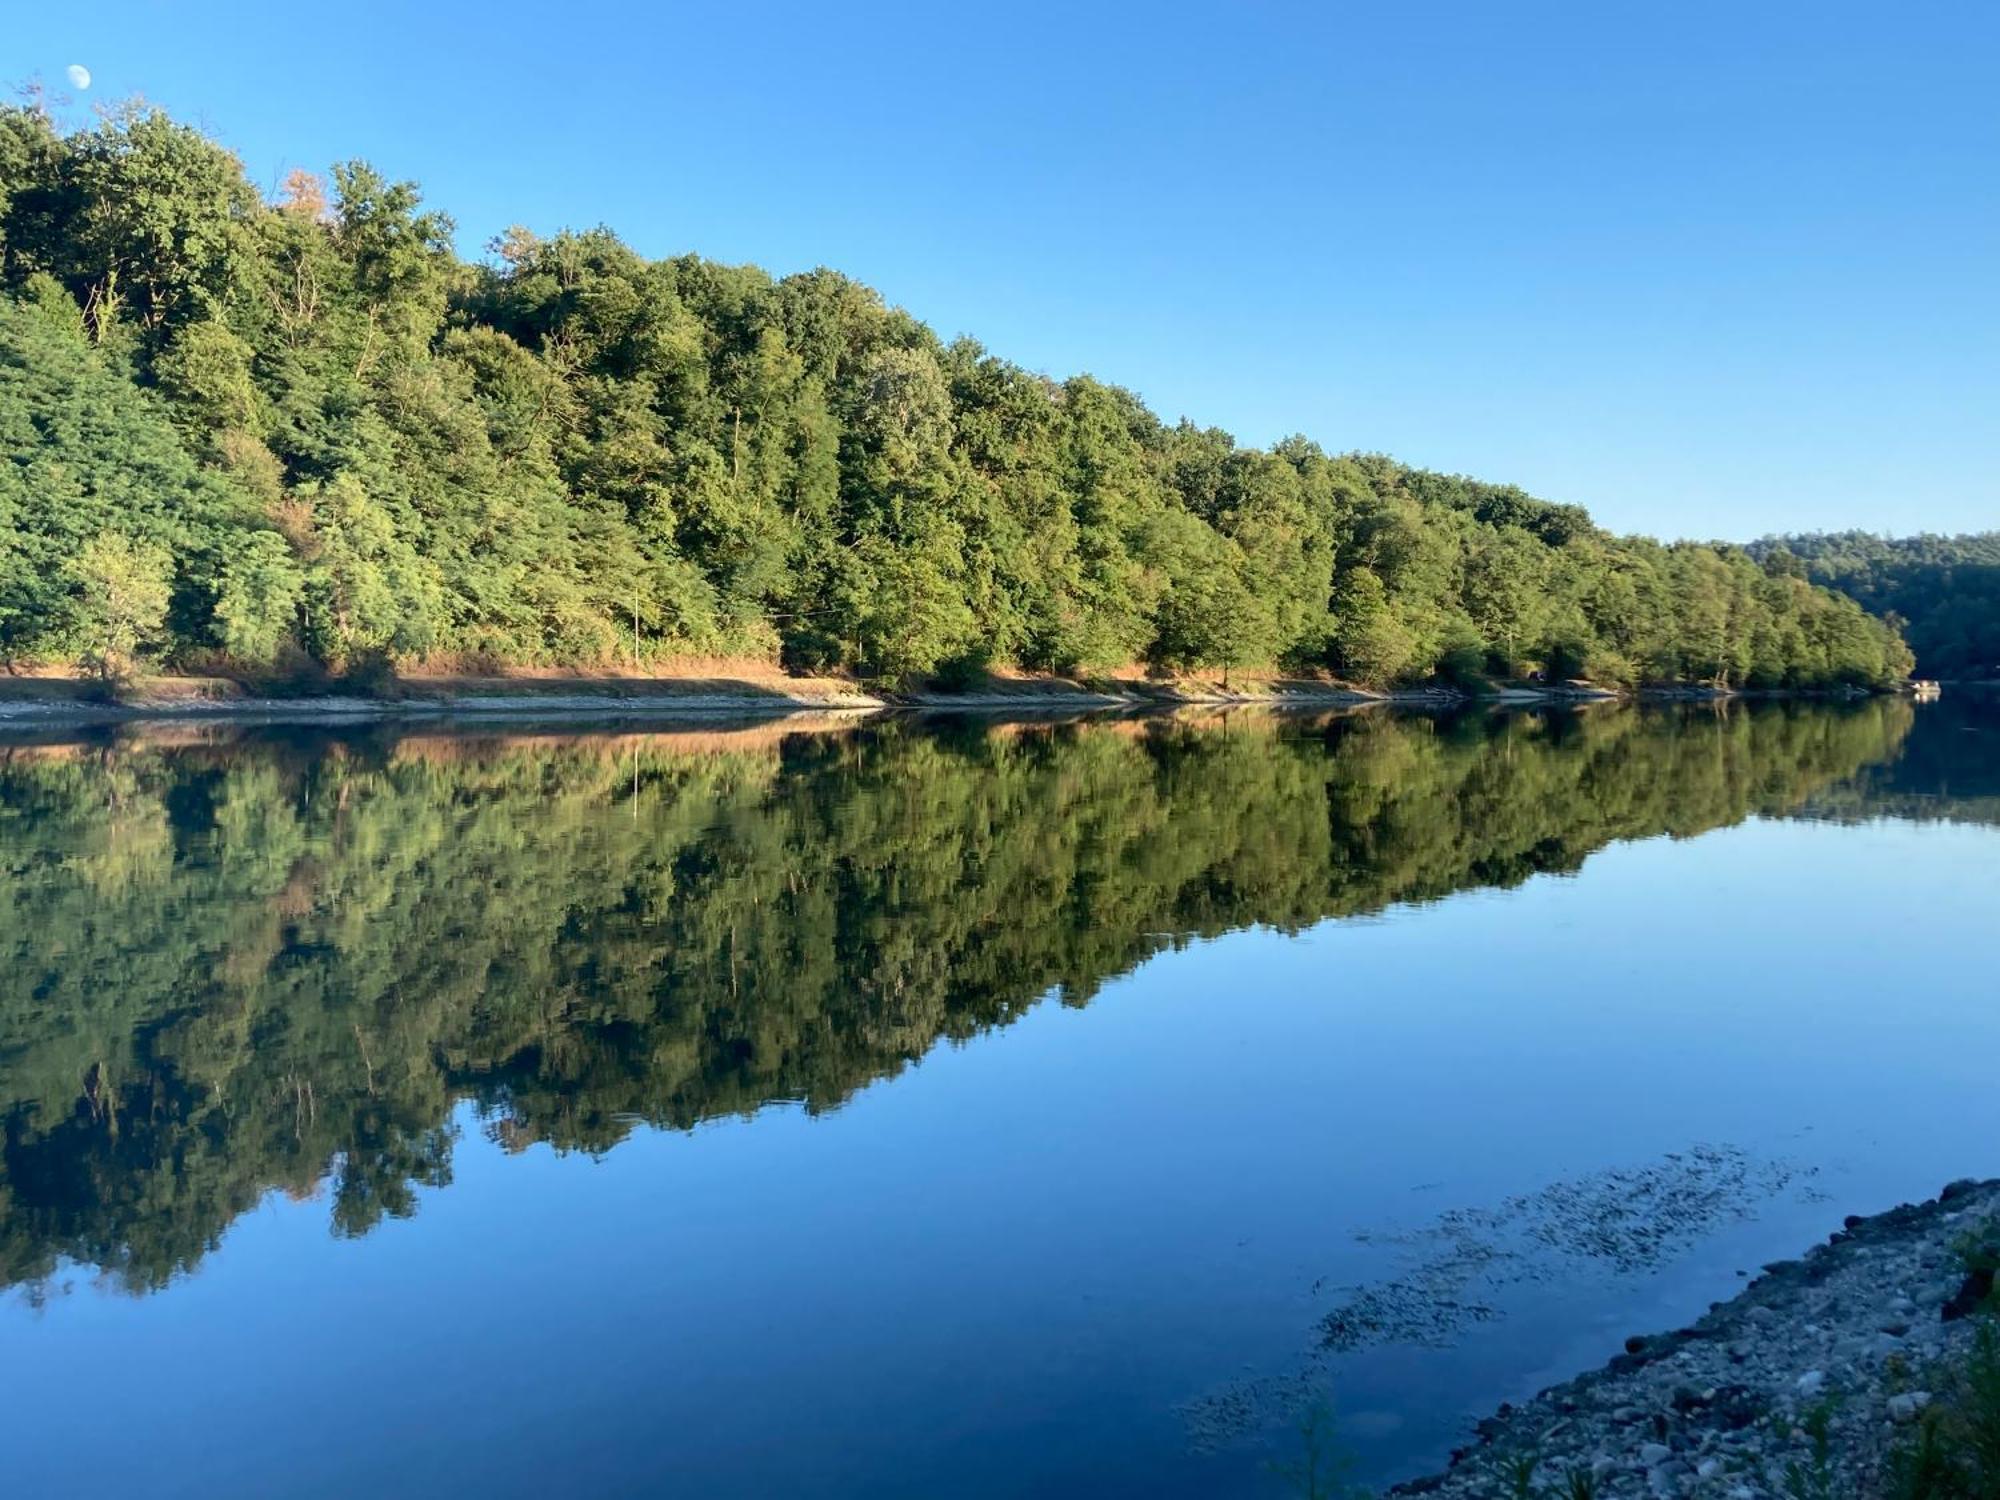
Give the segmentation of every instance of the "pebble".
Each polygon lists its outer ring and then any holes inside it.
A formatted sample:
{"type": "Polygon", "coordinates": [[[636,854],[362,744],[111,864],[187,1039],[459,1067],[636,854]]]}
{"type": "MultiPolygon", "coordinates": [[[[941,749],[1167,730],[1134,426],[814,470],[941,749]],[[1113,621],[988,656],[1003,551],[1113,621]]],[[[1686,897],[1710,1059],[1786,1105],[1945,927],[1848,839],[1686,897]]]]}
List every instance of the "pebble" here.
{"type": "Polygon", "coordinates": [[[1515,1455],[1537,1454],[1560,1472],[1589,1471],[1599,1500],[1778,1500],[1787,1494],[1787,1468],[1807,1453],[1800,1425],[1814,1411],[1826,1411],[1834,1496],[1878,1494],[1887,1454],[1932,1402],[1930,1391],[1904,1388],[1939,1362],[1960,1358],[1973,1339],[1974,1319],[1943,1320],[1936,1312],[1964,1281],[1955,1247],[1969,1230],[2000,1224],[2000,1181],[1956,1185],[1948,1211],[1936,1203],[1859,1220],[1797,1261],[1777,1262],[1738,1296],[1678,1333],[1633,1339],[1637,1351],[1515,1407],[1504,1424],[1495,1424],[1443,1474],[1404,1488],[1443,1500],[1482,1500],[1509,1492],[1506,1476],[1515,1455]]]}
{"type": "Polygon", "coordinates": [[[1887,1409],[1891,1420],[1899,1425],[1907,1425],[1914,1422],[1929,1405],[1932,1398],[1929,1392],[1907,1392],[1892,1396],[1887,1403],[1887,1409]]]}

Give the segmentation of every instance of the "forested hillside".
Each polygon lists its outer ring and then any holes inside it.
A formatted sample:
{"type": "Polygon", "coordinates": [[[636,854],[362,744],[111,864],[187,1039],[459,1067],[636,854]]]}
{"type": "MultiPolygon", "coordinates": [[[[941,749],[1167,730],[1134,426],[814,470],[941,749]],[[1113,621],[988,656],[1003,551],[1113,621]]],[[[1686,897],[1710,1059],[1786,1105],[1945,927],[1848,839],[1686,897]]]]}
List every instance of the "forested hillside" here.
{"type": "Polygon", "coordinates": [[[451,221],[362,162],[292,179],[267,203],[226,150],[196,130],[139,107],[68,132],[37,107],[0,115],[0,660],[356,671],[416,658],[552,664],[737,652],[894,679],[1008,663],[1051,670],[1279,665],[1371,683],[1529,669],[1615,681],[1692,679],[1758,686],[1888,683],[1910,665],[1896,633],[1840,597],[1735,549],[1611,537],[1575,507],[1293,439],[1256,451],[1213,429],[1165,424],[1129,392],[1080,376],[1057,382],[935,333],[858,284],[826,269],[782,278],[687,256],[648,262],[603,229],[549,236],[510,230],[476,263],[456,255],[451,221]]]}
{"type": "Polygon", "coordinates": [[[1924,535],[1897,539],[1851,531],[1763,539],[1750,549],[1769,567],[1785,566],[1784,553],[1798,560],[1797,574],[1850,596],[1872,613],[1902,621],[1920,673],[1931,678],[2000,680],[2000,531],[1957,536],[1924,535]]]}

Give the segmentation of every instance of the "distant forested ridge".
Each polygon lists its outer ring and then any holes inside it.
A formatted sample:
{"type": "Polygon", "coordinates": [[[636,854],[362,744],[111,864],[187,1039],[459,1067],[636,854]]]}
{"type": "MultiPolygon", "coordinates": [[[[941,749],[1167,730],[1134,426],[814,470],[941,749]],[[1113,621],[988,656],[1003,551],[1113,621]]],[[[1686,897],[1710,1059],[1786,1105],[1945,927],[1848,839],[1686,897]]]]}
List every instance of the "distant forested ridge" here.
{"type": "Polygon", "coordinates": [[[1011,664],[1043,670],[1279,666],[1372,684],[1530,670],[1616,682],[1694,680],[1760,687],[1888,684],[1911,664],[1896,631],[1840,597],[1735,548],[1612,537],[1575,507],[1293,438],[1259,451],[1213,428],[1166,424],[1130,393],[1082,375],[1057,382],[935,333],[867,288],[826,269],[782,278],[686,256],[648,262],[607,231],[502,234],[480,263],[456,255],[451,221],[363,162],[297,174],[268,202],[216,142],[156,111],[134,106],[72,131],[33,104],[0,111],[0,659],[350,672],[416,659],[542,664],[734,652],[893,679],[1011,664]]]}
{"type": "Polygon", "coordinates": [[[1894,539],[1857,531],[1765,538],[1749,550],[1768,566],[1783,566],[1786,554],[1797,559],[1799,576],[1849,595],[1870,612],[1902,623],[1921,675],[1933,678],[2000,680],[2000,531],[1956,536],[1925,535],[1894,539]]]}

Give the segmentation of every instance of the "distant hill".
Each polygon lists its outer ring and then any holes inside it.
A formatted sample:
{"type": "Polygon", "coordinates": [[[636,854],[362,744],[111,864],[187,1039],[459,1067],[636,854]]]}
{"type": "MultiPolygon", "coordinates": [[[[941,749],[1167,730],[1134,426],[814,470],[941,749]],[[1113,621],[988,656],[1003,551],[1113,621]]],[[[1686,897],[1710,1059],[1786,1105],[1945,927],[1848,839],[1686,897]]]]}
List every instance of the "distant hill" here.
{"type": "Polygon", "coordinates": [[[1918,675],[1938,679],[2000,679],[2000,530],[1956,536],[1925,535],[1891,538],[1858,531],[1766,537],[1747,549],[1768,567],[1784,567],[1784,553],[1799,560],[1802,577],[1847,594],[1874,615],[1904,622],[1906,638],[1916,654],[1918,675]]]}

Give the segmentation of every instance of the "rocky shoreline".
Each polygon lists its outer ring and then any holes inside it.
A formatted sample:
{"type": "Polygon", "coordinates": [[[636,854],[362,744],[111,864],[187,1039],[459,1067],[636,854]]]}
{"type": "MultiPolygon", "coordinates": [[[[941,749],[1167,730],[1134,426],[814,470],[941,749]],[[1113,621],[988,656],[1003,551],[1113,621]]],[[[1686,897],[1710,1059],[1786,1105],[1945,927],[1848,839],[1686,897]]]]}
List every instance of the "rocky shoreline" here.
{"type": "Polygon", "coordinates": [[[1966,1256],[1967,1245],[1989,1246],[2000,1233],[2000,1181],[1951,1183],[1935,1201],[1854,1219],[1801,1259],[1770,1265],[1737,1296],[1681,1331],[1633,1339],[1607,1366],[1500,1410],[1477,1426],[1478,1442],[1456,1454],[1445,1473],[1397,1486],[1392,1496],[1489,1497],[1534,1494],[1733,1500],[1787,1500],[1796,1493],[1856,1500],[1879,1494],[1889,1455],[1929,1407],[1945,1371],[1967,1357],[1979,1320],[1970,1315],[1993,1296],[1992,1255],[1966,1256]],[[1572,1490],[1572,1474],[1589,1480],[1572,1490]],[[1532,1488],[1520,1487],[1532,1466],[1532,1488]]]}
{"type": "Polygon", "coordinates": [[[1749,693],[1703,686],[1645,687],[1629,694],[1580,684],[1502,684],[1478,693],[1441,684],[1376,692],[1313,679],[1262,679],[1230,691],[1195,681],[1115,680],[1097,684],[1049,678],[1004,679],[967,690],[878,690],[829,679],[530,679],[472,688],[409,683],[385,694],[325,693],[278,696],[251,693],[226,680],[164,678],[145,681],[113,697],[89,684],[30,679],[15,685],[0,677],[0,724],[113,723],[152,719],[326,722],[448,717],[596,719],[903,709],[974,712],[1052,710],[1076,712],[1243,706],[1325,708],[1383,705],[1425,708],[1556,706],[1628,701],[1718,701],[1741,697],[1846,695],[1749,693]]]}
{"type": "Polygon", "coordinates": [[[1048,680],[963,691],[873,691],[846,685],[736,683],[596,685],[492,691],[412,690],[389,695],[329,694],[262,696],[229,691],[162,691],[143,686],[113,699],[86,696],[10,695],[0,680],[0,724],[112,723],[151,719],[331,722],[443,717],[604,719],[847,711],[866,713],[915,707],[929,711],[1127,711],[1192,707],[1351,707],[1371,704],[1447,708],[1480,701],[1510,703],[1584,701],[1584,696],[1565,690],[1510,692],[1478,699],[1453,689],[1421,688],[1375,693],[1310,682],[1294,682],[1227,692],[1186,684],[1090,686],[1048,680]]]}
{"type": "Polygon", "coordinates": [[[587,720],[753,714],[782,715],[836,711],[870,712],[884,705],[866,695],[819,697],[716,693],[653,696],[582,693],[434,696],[375,698],[350,695],[314,695],[295,697],[153,697],[142,694],[112,702],[0,699],[0,725],[120,723],[149,720],[328,723],[467,717],[486,718],[587,720]]]}

